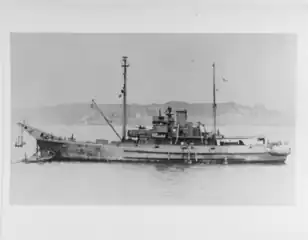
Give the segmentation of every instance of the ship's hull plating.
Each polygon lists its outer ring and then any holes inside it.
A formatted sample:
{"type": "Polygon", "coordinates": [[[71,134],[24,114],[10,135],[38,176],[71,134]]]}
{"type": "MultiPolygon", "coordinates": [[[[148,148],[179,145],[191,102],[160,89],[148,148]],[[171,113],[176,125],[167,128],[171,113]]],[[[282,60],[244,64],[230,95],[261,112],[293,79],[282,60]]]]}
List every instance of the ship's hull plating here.
{"type": "Polygon", "coordinates": [[[31,157],[33,161],[77,161],[100,162],[139,162],[148,163],[152,162],[169,163],[188,163],[192,164],[196,163],[217,164],[229,164],[252,163],[285,163],[289,154],[289,150],[279,151],[269,150],[264,145],[246,146],[248,145],[238,146],[196,146],[190,149],[182,149],[181,146],[171,145],[161,146],[157,149],[152,145],[142,145],[138,146],[126,144],[121,145],[107,144],[105,145],[92,143],[36,140],[40,150],[40,156],[31,157]]]}

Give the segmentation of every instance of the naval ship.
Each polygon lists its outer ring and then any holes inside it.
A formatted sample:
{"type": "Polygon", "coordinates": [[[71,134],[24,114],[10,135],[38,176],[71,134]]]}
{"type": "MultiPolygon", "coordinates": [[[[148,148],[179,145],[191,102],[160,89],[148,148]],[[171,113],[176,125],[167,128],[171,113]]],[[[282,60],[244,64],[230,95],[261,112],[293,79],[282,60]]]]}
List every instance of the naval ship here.
{"type": "MultiPolygon", "coordinates": [[[[123,98],[123,111],[122,136],[117,132],[111,122],[97,104],[95,100],[92,100],[90,107],[98,111],[120,140],[111,142],[106,139],[97,139],[94,141],[79,141],[72,136],[68,138],[56,136],[45,131],[41,130],[23,122],[18,123],[21,129],[31,135],[36,141],[36,151],[32,156],[23,158],[23,162],[32,163],[59,161],[118,162],[160,163],[207,164],[229,164],[252,163],[269,163],[273,164],[284,163],[291,152],[290,148],[281,142],[271,142],[264,136],[238,137],[227,137],[220,133],[216,126],[216,109],[215,62],[212,66],[213,72],[213,130],[209,132],[201,122],[195,123],[189,121],[187,109],[178,109],[175,111],[170,107],[166,108],[163,115],[159,109],[159,114],[152,117],[152,127],[138,126],[134,129],[127,130],[127,70],[129,66],[126,55],[122,59],[122,63],[124,83],[121,91],[123,98]]],[[[26,143],[22,141],[15,144],[16,147],[21,147],[26,143]]],[[[24,139],[20,135],[18,139],[24,139]]]]}

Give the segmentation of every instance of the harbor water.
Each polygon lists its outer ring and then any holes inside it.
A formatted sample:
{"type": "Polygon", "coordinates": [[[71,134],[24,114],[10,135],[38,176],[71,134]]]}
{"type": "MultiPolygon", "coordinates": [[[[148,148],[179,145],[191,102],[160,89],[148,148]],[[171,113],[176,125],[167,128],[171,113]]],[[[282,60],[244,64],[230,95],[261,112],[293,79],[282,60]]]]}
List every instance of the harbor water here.
{"type": "MultiPolygon", "coordinates": [[[[10,183],[10,202],[14,205],[130,205],[213,205],[291,205],[295,204],[295,170],[296,160],[291,153],[285,165],[278,165],[194,165],[190,166],[178,165],[147,164],[109,163],[59,163],[31,164],[17,163],[26,153],[29,157],[35,150],[35,141],[26,134],[24,140],[28,143],[22,148],[14,148],[13,143],[20,131],[17,126],[13,125],[12,134],[11,168],[10,183]]],[[[265,134],[270,140],[287,140],[294,153],[294,127],[256,126],[228,126],[219,128],[224,135],[252,135],[265,134]]],[[[39,128],[57,135],[70,137],[73,133],[78,140],[94,140],[100,138],[117,140],[109,126],[53,126],[35,125],[39,128]]]]}

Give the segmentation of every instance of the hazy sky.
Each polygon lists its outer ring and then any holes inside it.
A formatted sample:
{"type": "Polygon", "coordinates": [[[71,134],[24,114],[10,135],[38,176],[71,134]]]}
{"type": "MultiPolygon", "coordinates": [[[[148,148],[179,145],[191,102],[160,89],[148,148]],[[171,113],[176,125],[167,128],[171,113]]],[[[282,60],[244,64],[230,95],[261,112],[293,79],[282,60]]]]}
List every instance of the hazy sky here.
{"type": "Polygon", "coordinates": [[[22,34],[12,34],[11,43],[12,93],[12,107],[31,107],[76,102],[89,102],[93,97],[100,103],[122,103],[118,96],[123,83],[121,64],[121,57],[127,55],[131,66],[128,70],[128,103],[161,103],[172,100],[178,100],[190,102],[207,102],[212,101],[212,62],[216,61],[216,79],[219,90],[217,94],[217,101],[234,101],[241,104],[250,105],[261,103],[272,109],[283,110],[294,110],[294,94],[296,79],[296,35],[260,34],[62,34],[26,34],[22,34]],[[221,81],[222,77],[228,79],[227,84],[221,81]]]}

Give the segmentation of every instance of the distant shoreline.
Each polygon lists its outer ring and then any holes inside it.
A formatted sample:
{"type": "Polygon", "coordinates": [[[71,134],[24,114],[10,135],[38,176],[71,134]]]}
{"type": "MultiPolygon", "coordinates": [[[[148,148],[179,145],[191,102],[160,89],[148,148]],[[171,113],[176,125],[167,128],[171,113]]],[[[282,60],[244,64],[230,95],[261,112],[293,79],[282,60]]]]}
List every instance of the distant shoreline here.
{"type": "MultiPolygon", "coordinates": [[[[99,113],[89,108],[89,104],[65,104],[56,106],[44,107],[39,109],[25,110],[17,110],[12,109],[11,116],[12,120],[16,121],[21,121],[26,120],[29,124],[44,123],[48,125],[60,124],[69,125],[94,126],[100,126],[107,125],[99,113]]],[[[264,105],[257,105],[253,107],[246,106],[232,102],[228,102],[219,104],[217,115],[217,124],[224,126],[247,125],[258,126],[271,125],[269,126],[295,125],[294,113],[290,112],[286,115],[280,112],[273,110],[268,110],[264,105]]],[[[192,122],[196,122],[200,121],[208,126],[212,125],[212,105],[208,103],[191,103],[173,101],[163,104],[139,105],[128,105],[128,124],[132,126],[141,125],[151,125],[152,121],[152,117],[158,115],[158,109],[164,110],[167,106],[171,106],[173,110],[184,109],[188,110],[188,121],[192,122]]],[[[112,121],[115,126],[121,126],[122,120],[122,111],[119,104],[99,104],[99,106],[106,116],[112,121]]]]}

